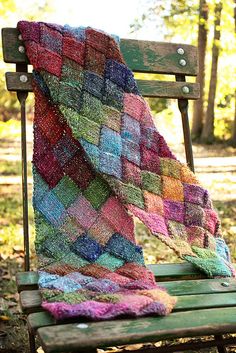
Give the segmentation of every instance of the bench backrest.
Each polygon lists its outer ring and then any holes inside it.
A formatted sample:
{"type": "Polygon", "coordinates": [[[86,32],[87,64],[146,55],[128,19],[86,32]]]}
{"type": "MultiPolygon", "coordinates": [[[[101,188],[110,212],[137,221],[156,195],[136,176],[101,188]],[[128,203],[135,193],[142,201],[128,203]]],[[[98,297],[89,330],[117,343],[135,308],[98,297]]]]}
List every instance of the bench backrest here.
{"type": "MultiPolygon", "coordinates": [[[[197,76],[198,72],[198,63],[197,48],[191,45],[171,43],[149,41],[125,39],[121,39],[120,45],[121,51],[128,66],[133,72],[163,74],[175,75],[176,81],[142,80],[137,80],[138,86],[143,97],[150,97],[173,98],[178,99],[178,105],[181,113],[187,164],[194,171],[193,157],[188,115],[188,99],[198,99],[200,90],[198,83],[194,83],[186,82],[186,76],[197,76]]],[[[26,127],[26,123],[25,104],[28,93],[32,91],[32,74],[28,72],[29,61],[26,55],[24,45],[19,31],[15,28],[2,28],[3,55],[4,62],[16,64],[16,72],[6,72],[6,82],[8,90],[17,92],[17,96],[20,102],[21,108],[21,135],[22,157],[22,181],[23,203],[23,219],[24,239],[25,261],[25,270],[28,271],[30,267],[29,256],[28,206],[27,171],[26,127]]]]}

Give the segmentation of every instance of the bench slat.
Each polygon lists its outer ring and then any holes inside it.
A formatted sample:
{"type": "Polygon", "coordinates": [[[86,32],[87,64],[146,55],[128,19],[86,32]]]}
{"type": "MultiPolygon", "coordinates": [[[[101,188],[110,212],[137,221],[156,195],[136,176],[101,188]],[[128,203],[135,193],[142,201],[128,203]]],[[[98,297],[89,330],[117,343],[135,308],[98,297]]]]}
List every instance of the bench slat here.
{"type": "MultiPolygon", "coordinates": [[[[198,83],[173,82],[168,81],[148,80],[136,80],[141,93],[145,97],[150,97],[173,98],[179,98],[198,99],[200,95],[200,89],[198,83]],[[184,93],[183,87],[188,87],[190,93],[184,93]]],[[[6,72],[6,79],[7,89],[10,91],[25,91],[32,92],[32,73],[16,72],[6,72]],[[22,82],[21,80],[22,76],[27,82],[22,82]]]]}
{"type": "Polygon", "coordinates": [[[217,308],[213,309],[198,310],[196,316],[196,311],[177,312],[165,317],[149,317],[137,319],[116,320],[101,322],[86,323],[87,327],[78,327],[78,324],[68,324],[39,328],[38,333],[42,346],[46,353],[58,352],[69,352],[88,351],[92,348],[131,344],[138,343],[153,342],[170,338],[203,336],[220,333],[232,333],[236,332],[236,311],[231,308],[217,308]]]}
{"type": "MultiPolygon", "coordinates": [[[[164,264],[155,264],[147,265],[154,274],[157,281],[168,281],[184,279],[193,279],[193,278],[197,279],[205,277],[203,273],[201,272],[194,266],[190,263],[184,262],[185,263],[169,264],[170,263],[164,264]]],[[[28,272],[18,272],[16,275],[16,280],[18,292],[25,290],[38,289],[38,276],[37,272],[33,271],[28,272]]]]}
{"type": "MultiPolygon", "coordinates": [[[[149,41],[126,39],[121,39],[120,44],[121,51],[127,64],[131,70],[138,72],[174,74],[179,74],[196,76],[198,72],[197,48],[191,45],[173,43],[169,43],[149,41]],[[185,66],[181,66],[180,62],[181,58],[187,61],[185,66]],[[180,47],[184,50],[184,54],[182,55],[177,52],[180,47]]],[[[22,42],[18,37],[20,32],[15,28],[3,28],[2,31],[3,51],[4,61],[10,63],[29,63],[26,54],[19,51],[19,47],[22,46],[22,42]]]]}
{"type": "MultiPolygon", "coordinates": [[[[227,287],[222,285],[223,281],[218,279],[216,280],[204,279],[206,280],[173,281],[171,282],[162,282],[162,284],[167,290],[171,295],[179,296],[179,301],[176,306],[174,310],[184,310],[186,304],[186,308],[191,309],[196,308],[202,308],[218,306],[226,306],[227,302],[225,298],[229,298],[229,303],[236,306],[236,279],[227,280],[229,286],[227,287]],[[204,300],[206,293],[208,299],[204,300]],[[222,293],[222,297],[216,296],[222,293]],[[187,300],[184,298],[188,296],[187,300]]],[[[20,292],[20,300],[22,311],[26,313],[30,313],[42,310],[40,306],[41,304],[41,298],[39,290],[28,290],[20,292]]]]}
{"type": "MultiPolygon", "coordinates": [[[[236,297],[235,293],[221,293],[219,294],[209,294],[207,297],[207,301],[205,294],[196,295],[182,296],[178,297],[178,300],[173,312],[182,311],[194,310],[201,309],[205,309],[223,307],[236,307],[236,297]]],[[[28,320],[28,324],[31,330],[34,332],[40,327],[49,326],[56,324],[56,320],[46,311],[39,312],[29,313],[28,320]]]]}

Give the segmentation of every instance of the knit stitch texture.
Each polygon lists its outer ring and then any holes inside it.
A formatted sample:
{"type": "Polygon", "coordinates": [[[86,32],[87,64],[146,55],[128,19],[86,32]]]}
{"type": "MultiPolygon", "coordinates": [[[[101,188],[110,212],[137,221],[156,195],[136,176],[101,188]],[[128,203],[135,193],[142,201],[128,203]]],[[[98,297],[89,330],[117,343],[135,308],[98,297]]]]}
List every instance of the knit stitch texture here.
{"type": "Polygon", "coordinates": [[[42,306],[49,311],[58,319],[81,317],[97,320],[108,319],[124,315],[134,316],[149,315],[167,315],[177,301],[155,283],[154,275],[145,267],[142,248],[135,242],[133,216],[138,217],[152,233],[174,250],[180,257],[193,263],[210,277],[219,276],[225,277],[235,275],[229,260],[229,251],[221,235],[220,223],[207,191],[201,187],[194,174],[172,154],[164,139],[156,129],[148,105],[140,94],[131,71],[126,65],[120,51],[117,39],[93,28],[75,28],[44,23],[22,21],[18,23],[30,62],[33,66],[33,86],[35,101],[33,171],[34,183],[33,201],[36,229],[36,239],[35,243],[39,264],[39,286],[42,297],[42,306]]]}

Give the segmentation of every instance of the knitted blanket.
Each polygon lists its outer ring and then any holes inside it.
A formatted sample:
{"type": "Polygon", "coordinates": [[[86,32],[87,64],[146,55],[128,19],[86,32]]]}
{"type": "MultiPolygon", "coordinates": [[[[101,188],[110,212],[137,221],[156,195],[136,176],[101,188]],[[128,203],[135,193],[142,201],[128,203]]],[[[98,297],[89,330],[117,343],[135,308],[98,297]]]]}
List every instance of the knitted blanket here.
{"type": "Polygon", "coordinates": [[[114,318],[123,315],[139,316],[148,314],[167,315],[177,301],[155,283],[154,275],[145,267],[142,249],[135,241],[133,216],[138,217],[153,234],[174,250],[180,257],[193,263],[210,277],[235,275],[229,260],[229,251],[221,235],[220,223],[207,191],[201,187],[194,174],[172,154],[164,139],[156,129],[148,105],[141,96],[131,71],[125,64],[116,38],[91,28],[75,28],[44,23],[22,21],[18,24],[26,49],[28,58],[33,66],[33,87],[35,98],[33,172],[34,182],[33,202],[36,228],[36,239],[35,243],[39,265],[39,286],[42,297],[42,306],[49,311],[58,319],[70,318],[79,316],[97,320],[114,318]]]}

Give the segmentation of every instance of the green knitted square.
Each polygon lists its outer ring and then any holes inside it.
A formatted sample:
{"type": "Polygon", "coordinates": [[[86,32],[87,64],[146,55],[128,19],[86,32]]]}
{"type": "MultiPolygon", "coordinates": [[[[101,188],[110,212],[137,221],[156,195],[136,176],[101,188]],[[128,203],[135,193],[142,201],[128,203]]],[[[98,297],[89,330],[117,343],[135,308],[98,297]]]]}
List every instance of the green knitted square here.
{"type": "Polygon", "coordinates": [[[63,65],[62,70],[61,81],[71,85],[71,86],[80,88],[80,89],[82,88],[84,76],[82,71],[77,70],[72,67],[68,65],[63,65]]]}
{"type": "Polygon", "coordinates": [[[124,264],[124,260],[122,260],[112,255],[107,252],[103,254],[102,254],[96,262],[96,264],[98,264],[107,268],[112,271],[114,271],[118,268],[122,266],[124,264]]]}
{"type": "Polygon", "coordinates": [[[82,258],[71,251],[71,252],[68,253],[61,259],[65,265],[66,264],[76,267],[74,268],[79,268],[89,264],[89,262],[83,258],[82,258]]]}
{"type": "Polygon", "coordinates": [[[37,236],[35,242],[35,248],[37,252],[41,250],[40,249],[42,246],[43,248],[44,242],[49,236],[54,236],[57,232],[58,234],[58,230],[54,228],[51,224],[49,224],[41,213],[35,209],[34,211],[35,223],[36,230],[37,236]]]}
{"type": "Polygon", "coordinates": [[[140,208],[144,209],[144,200],[142,191],[140,188],[133,186],[135,185],[130,184],[124,185],[126,184],[122,184],[121,189],[122,195],[124,198],[125,203],[130,203],[140,208]]]}
{"type": "Polygon", "coordinates": [[[120,133],[121,123],[121,116],[122,116],[121,112],[109,106],[105,105],[103,105],[103,108],[105,116],[105,125],[110,128],[120,133]]]}
{"type": "Polygon", "coordinates": [[[59,80],[58,77],[47,72],[41,71],[41,74],[45,82],[49,89],[51,97],[54,103],[57,103],[58,101],[59,84],[59,80]]]}
{"type": "Polygon", "coordinates": [[[103,107],[103,105],[99,99],[88,93],[87,92],[83,92],[81,109],[80,110],[81,115],[82,115],[100,124],[104,123],[105,121],[106,116],[103,107]]]}
{"type": "Polygon", "coordinates": [[[77,139],[83,138],[88,142],[97,145],[99,144],[100,130],[100,125],[93,121],[77,113],[73,110],[63,105],[59,106],[61,112],[66,118],[68,122],[68,123],[72,130],[75,138],[79,138],[77,139]]]}
{"type": "Polygon", "coordinates": [[[167,176],[173,177],[177,179],[180,179],[180,173],[181,167],[179,162],[173,159],[164,158],[160,158],[160,160],[161,174],[167,176]]]}
{"type": "Polygon", "coordinates": [[[150,172],[144,171],[141,172],[142,182],[143,188],[148,191],[152,192],[160,196],[162,195],[162,185],[161,178],[160,176],[150,172]]]}
{"type": "Polygon", "coordinates": [[[61,293],[56,296],[52,297],[54,298],[47,299],[48,302],[65,302],[69,304],[78,304],[87,300],[88,300],[88,297],[85,295],[81,293],[71,292],[73,293],[61,293]]]}
{"type": "Polygon", "coordinates": [[[64,176],[56,186],[53,190],[57,197],[66,208],[68,208],[76,199],[80,193],[80,189],[78,187],[68,176],[64,176]]]}
{"type": "Polygon", "coordinates": [[[91,181],[88,187],[83,193],[84,195],[91,204],[95,209],[99,209],[102,204],[106,201],[110,194],[110,190],[107,184],[101,177],[97,176],[96,178],[91,181]]]}

